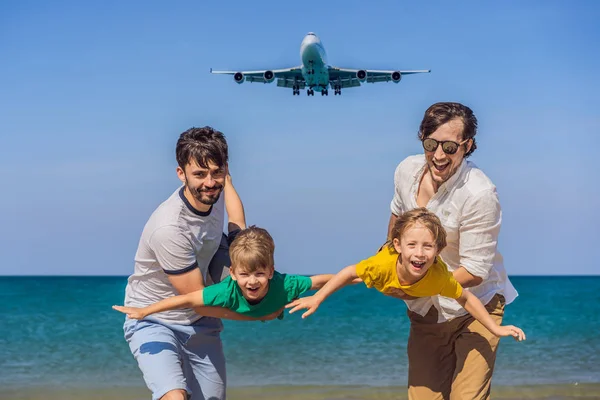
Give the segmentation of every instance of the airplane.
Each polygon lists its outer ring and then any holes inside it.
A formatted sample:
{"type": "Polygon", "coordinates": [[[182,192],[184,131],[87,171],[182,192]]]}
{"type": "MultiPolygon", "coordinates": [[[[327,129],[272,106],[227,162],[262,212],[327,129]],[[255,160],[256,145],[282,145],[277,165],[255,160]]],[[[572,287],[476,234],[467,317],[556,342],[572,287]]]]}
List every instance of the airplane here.
{"type": "Polygon", "coordinates": [[[321,96],[328,96],[328,86],[334,90],[334,95],[341,95],[342,89],[362,86],[361,83],[392,82],[399,83],[403,75],[432,72],[429,70],[376,70],[343,68],[327,65],[325,48],[319,38],[314,32],[309,32],[304,38],[300,47],[300,53],[302,65],[290,68],[268,70],[246,71],[217,71],[209,70],[213,74],[224,74],[233,75],[234,81],[240,84],[246,81],[254,82],[270,83],[277,79],[277,87],[291,88],[294,95],[299,95],[301,90],[306,88],[307,96],[314,96],[315,91],[321,92],[321,96]]]}

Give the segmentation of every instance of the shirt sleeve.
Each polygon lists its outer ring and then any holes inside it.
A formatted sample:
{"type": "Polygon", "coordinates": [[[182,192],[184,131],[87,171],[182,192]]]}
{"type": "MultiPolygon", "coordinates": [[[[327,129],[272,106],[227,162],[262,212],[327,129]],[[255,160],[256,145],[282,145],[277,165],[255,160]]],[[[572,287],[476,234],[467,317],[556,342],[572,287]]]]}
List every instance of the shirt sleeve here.
{"type": "Polygon", "coordinates": [[[459,282],[454,278],[451,272],[447,271],[448,278],[445,284],[439,294],[442,296],[454,299],[458,298],[462,295],[463,289],[459,282]]]}
{"type": "Polygon", "coordinates": [[[205,287],[203,290],[203,301],[205,306],[230,307],[231,292],[230,291],[230,285],[229,285],[231,278],[227,278],[227,279],[219,283],[205,287]]]}
{"type": "Polygon", "coordinates": [[[165,226],[156,230],[149,239],[149,244],[160,266],[166,274],[173,275],[182,274],[192,270],[198,267],[198,265],[193,247],[188,238],[175,226],[165,226]]]}
{"type": "Polygon", "coordinates": [[[392,214],[399,216],[403,213],[403,205],[400,192],[400,188],[402,184],[401,174],[403,163],[400,163],[397,167],[395,171],[394,178],[394,193],[393,198],[390,204],[390,209],[392,214]]]}
{"type": "Polygon", "coordinates": [[[312,281],[310,277],[299,275],[291,275],[289,274],[285,276],[285,286],[287,294],[287,301],[290,302],[297,298],[302,294],[310,290],[312,286],[312,281]]]}
{"type": "Polygon", "coordinates": [[[381,263],[378,256],[381,256],[387,249],[384,247],[380,252],[375,255],[356,264],[356,272],[358,277],[362,279],[364,284],[369,288],[373,288],[374,287],[379,288],[382,280],[381,263]]]}
{"type": "Polygon", "coordinates": [[[465,203],[459,232],[460,236],[459,252],[460,256],[460,265],[473,275],[486,280],[492,268],[497,248],[498,236],[500,231],[502,215],[499,201],[495,189],[482,191],[472,198],[467,200],[465,203]]]}

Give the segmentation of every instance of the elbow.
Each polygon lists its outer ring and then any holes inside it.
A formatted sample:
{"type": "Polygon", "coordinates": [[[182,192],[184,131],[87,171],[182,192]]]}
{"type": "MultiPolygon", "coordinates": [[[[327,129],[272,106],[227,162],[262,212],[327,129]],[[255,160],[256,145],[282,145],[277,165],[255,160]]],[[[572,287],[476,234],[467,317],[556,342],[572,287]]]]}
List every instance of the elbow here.
{"type": "Polygon", "coordinates": [[[462,285],[464,287],[474,287],[479,285],[483,282],[483,278],[482,278],[478,276],[471,275],[462,285]]]}

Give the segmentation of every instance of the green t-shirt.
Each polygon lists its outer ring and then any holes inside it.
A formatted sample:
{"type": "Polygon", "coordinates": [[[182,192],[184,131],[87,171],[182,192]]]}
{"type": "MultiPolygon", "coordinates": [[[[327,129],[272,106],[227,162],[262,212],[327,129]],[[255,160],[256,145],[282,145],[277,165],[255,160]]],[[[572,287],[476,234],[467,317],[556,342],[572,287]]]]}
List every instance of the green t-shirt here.
{"type": "Polygon", "coordinates": [[[203,289],[203,301],[206,306],[215,306],[224,307],[241,314],[256,318],[266,316],[275,312],[310,289],[312,285],[312,280],[307,276],[282,274],[276,271],[269,283],[268,291],[265,297],[257,304],[250,304],[243,296],[241,290],[236,282],[230,276],[219,283],[207,287],[203,289]]]}

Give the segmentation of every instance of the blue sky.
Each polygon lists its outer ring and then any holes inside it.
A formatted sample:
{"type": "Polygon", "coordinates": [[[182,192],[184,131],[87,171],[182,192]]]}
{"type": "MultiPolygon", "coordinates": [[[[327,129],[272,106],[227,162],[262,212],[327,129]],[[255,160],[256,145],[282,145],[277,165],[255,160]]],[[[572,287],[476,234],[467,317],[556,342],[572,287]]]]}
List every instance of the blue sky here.
{"type": "Polygon", "coordinates": [[[416,133],[425,108],[437,101],[459,101],[472,107],[479,120],[478,148],[471,159],[489,175],[498,188],[504,215],[500,246],[509,274],[598,274],[594,251],[600,238],[600,181],[595,157],[599,150],[600,3],[591,1],[425,2],[381,1],[374,7],[364,2],[332,1],[315,3],[249,2],[167,2],[159,1],[51,2],[17,1],[0,3],[0,182],[0,274],[129,275],[139,236],[148,216],[178,185],[174,149],[179,133],[192,126],[211,125],[225,133],[230,145],[230,165],[234,182],[245,204],[248,222],[270,229],[276,241],[276,265],[283,272],[307,273],[334,272],[371,254],[385,238],[395,167],[405,156],[422,152],[416,133]],[[309,30],[320,35],[332,64],[344,67],[390,69],[433,69],[431,74],[405,76],[400,84],[382,83],[344,91],[343,96],[297,96],[273,84],[235,84],[231,77],[211,75],[209,69],[259,69],[298,66],[300,41],[309,30]]]}

